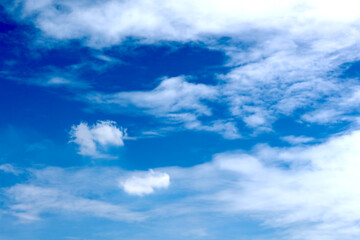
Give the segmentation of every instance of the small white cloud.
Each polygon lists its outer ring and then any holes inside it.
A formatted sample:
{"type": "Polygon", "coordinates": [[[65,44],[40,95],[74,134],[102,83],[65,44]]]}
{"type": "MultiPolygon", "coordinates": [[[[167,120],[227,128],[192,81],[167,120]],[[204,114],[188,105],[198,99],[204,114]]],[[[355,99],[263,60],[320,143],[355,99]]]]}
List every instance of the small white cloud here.
{"type": "Polygon", "coordinates": [[[106,55],[100,54],[99,54],[95,56],[96,58],[105,62],[110,62],[117,61],[117,60],[113,58],[106,55]]]}
{"type": "Polygon", "coordinates": [[[312,112],[307,113],[302,116],[302,120],[312,123],[318,123],[323,124],[331,122],[338,120],[339,116],[343,115],[342,114],[342,112],[334,109],[319,109],[312,112]]]}
{"type": "Polygon", "coordinates": [[[167,173],[157,172],[150,170],[151,171],[145,173],[141,175],[133,176],[123,181],[120,181],[119,186],[123,188],[125,192],[126,192],[131,195],[136,195],[140,196],[153,193],[155,189],[159,189],[166,188],[169,186],[170,182],[170,177],[167,173]]]}
{"type": "Polygon", "coordinates": [[[81,155],[95,157],[111,157],[108,155],[100,153],[105,150],[110,146],[123,146],[124,144],[123,140],[126,135],[126,129],[118,128],[115,121],[99,121],[94,125],[90,126],[86,123],[81,123],[77,126],[73,125],[70,134],[71,138],[70,142],[73,142],[79,145],[79,154],[81,155]]]}
{"type": "Polygon", "coordinates": [[[291,144],[299,144],[311,142],[315,140],[315,139],[311,137],[301,136],[296,136],[290,135],[292,136],[287,136],[280,138],[283,140],[291,144]]]}
{"type": "Polygon", "coordinates": [[[248,126],[253,127],[259,126],[264,124],[266,123],[266,119],[258,114],[253,114],[253,115],[246,117],[243,118],[244,121],[248,126]]]}
{"type": "Polygon", "coordinates": [[[50,79],[47,83],[49,85],[64,85],[71,84],[71,81],[67,80],[69,79],[66,79],[59,77],[54,77],[50,79]]]}

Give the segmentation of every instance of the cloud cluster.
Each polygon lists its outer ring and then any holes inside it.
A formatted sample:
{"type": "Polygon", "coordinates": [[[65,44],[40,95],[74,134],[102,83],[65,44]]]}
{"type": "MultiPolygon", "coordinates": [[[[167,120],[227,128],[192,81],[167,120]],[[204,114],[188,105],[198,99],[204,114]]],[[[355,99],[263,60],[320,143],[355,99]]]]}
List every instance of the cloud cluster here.
{"type": "Polygon", "coordinates": [[[90,156],[95,158],[112,157],[101,152],[108,150],[107,149],[108,147],[113,146],[123,146],[124,144],[123,140],[126,135],[126,130],[117,127],[115,121],[98,121],[97,123],[91,126],[83,122],[76,126],[72,126],[70,133],[71,138],[70,142],[78,143],[79,149],[79,154],[85,156],[90,156]]]}
{"type": "MultiPolygon", "coordinates": [[[[348,77],[343,74],[347,67],[359,60],[360,23],[358,3],[353,0],[343,2],[318,0],[289,1],[281,0],[270,2],[263,0],[257,0],[252,2],[227,0],[223,1],[187,0],[176,1],[172,0],[160,4],[152,0],[119,1],[115,0],[97,1],[62,1],[44,0],[40,1],[24,0],[12,5],[7,5],[7,10],[15,14],[20,21],[30,21],[42,31],[45,36],[66,41],[72,39],[80,40],[86,45],[97,49],[101,57],[101,48],[119,45],[132,39],[131,44],[151,44],[158,45],[165,42],[196,43],[203,47],[224,52],[228,57],[228,62],[224,63],[230,70],[227,74],[214,76],[220,81],[216,86],[188,83],[181,77],[166,79],[157,87],[151,91],[120,92],[111,94],[93,93],[86,95],[86,99],[107,109],[107,104],[116,104],[118,108],[131,107],[171,122],[183,122],[185,129],[190,129],[217,132],[230,139],[239,138],[237,121],[251,129],[269,131],[272,123],[282,116],[291,116],[298,121],[320,124],[326,124],[356,120],[356,110],[360,103],[358,96],[359,83],[356,77],[348,77]],[[230,113],[216,122],[200,120],[200,116],[210,116],[212,111],[210,102],[220,103],[230,113]],[[293,116],[298,109],[302,112],[302,116],[293,116]]],[[[47,83],[51,85],[65,84],[56,78],[47,83]]]]}
{"type": "Polygon", "coordinates": [[[32,170],[32,177],[28,182],[10,187],[4,193],[12,202],[7,202],[8,212],[26,220],[36,220],[41,213],[50,212],[75,212],[79,214],[85,213],[114,220],[127,220],[136,219],[146,221],[153,218],[184,216],[196,214],[207,216],[208,221],[217,216],[246,216],[260,221],[265,225],[283,233],[281,239],[325,239],[329,240],[342,239],[355,239],[360,234],[358,226],[360,211],[358,204],[360,200],[360,191],[358,187],[360,163],[359,159],[360,151],[358,144],[360,140],[360,130],[333,137],[324,143],[313,145],[304,145],[286,148],[276,148],[265,145],[259,145],[249,152],[229,152],[216,155],[214,161],[187,168],[169,167],[146,172],[128,172],[115,168],[69,169],[49,168],[32,170]],[[150,198],[144,196],[158,189],[169,187],[170,175],[172,187],[162,192],[163,199],[158,203],[156,194],[150,198]],[[119,186],[129,195],[143,195],[135,202],[124,195],[119,186]],[[115,205],[114,194],[117,200],[115,205]],[[93,196],[89,200],[87,196],[93,196]]]}

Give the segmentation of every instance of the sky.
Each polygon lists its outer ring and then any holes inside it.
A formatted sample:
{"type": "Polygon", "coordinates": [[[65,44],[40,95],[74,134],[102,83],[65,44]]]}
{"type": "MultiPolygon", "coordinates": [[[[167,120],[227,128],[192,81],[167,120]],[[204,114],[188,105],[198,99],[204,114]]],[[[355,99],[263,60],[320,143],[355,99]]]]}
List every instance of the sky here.
{"type": "Polygon", "coordinates": [[[169,0],[165,1],[145,0],[2,0],[0,7],[0,240],[47,240],[183,240],[224,240],[357,240],[360,236],[360,112],[360,4],[353,0],[332,1],[318,0],[169,0]]]}

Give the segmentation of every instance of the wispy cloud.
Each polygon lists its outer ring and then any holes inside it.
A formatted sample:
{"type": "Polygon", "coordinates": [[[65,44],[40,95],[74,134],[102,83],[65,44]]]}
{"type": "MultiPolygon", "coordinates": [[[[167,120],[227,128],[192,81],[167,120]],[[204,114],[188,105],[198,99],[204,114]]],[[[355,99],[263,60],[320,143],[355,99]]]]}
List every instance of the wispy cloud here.
{"type": "Polygon", "coordinates": [[[120,107],[135,106],[144,110],[145,111],[157,116],[162,117],[172,113],[174,117],[179,113],[188,112],[194,115],[211,115],[211,110],[201,101],[216,98],[217,92],[215,88],[208,85],[191,83],[187,82],[184,77],[178,77],[165,79],[154,89],[150,91],[119,92],[112,94],[103,94],[99,93],[89,94],[87,97],[91,102],[103,104],[114,104],[120,107]]]}
{"type": "Polygon", "coordinates": [[[6,163],[8,164],[4,164],[0,165],[0,171],[2,171],[6,173],[10,173],[16,175],[18,175],[23,172],[18,168],[13,166],[13,165],[6,163]]]}
{"type": "Polygon", "coordinates": [[[43,70],[39,70],[35,73],[36,72],[26,72],[25,75],[22,71],[21,73],[17,72],[13,70],[7,71],[1,71],[0,76],[5,79],[15,81],[24,84],[40,86],[44,87],[59,88],[66,88],[73,91],[78,90],[86,90],[92,87],[90,85],[88,82],[80,80],[72,74],[66,73],[68,74],[60,73],[59,69],[43,70]]]}
{"type": "Polygon", "coordinates": [[[120,92],[108,94],[97,92],[88,94],[85,101],[97,105],[106,110],[116,112],[125,109],[135,109],[136,112],[144,114],[145,113],[161,119],[165,122],[172,124],[180,124],[186,129],[201,131],[207,131],[219,133],[226,138],[232,139],[241,137],[235,124],[230,120],[211,120],[212,113],[211,108],[207,105],[209,102],[216,101],[219,94],[217,87],[203,84],[187,82],[184,76],[179,77],[167,78],[162,80],[160,84],[154,89],[147,91],[136,91],[120,92]],[[204,118],[209,117],[210,119],[205,122],[199,119],[200,117],[204,118]]]}
{"type": "Polygon", "coordinates": [[[315,139],[311,137],[301,136],[297,136],[289,135],[291,136],[287,136],[280,138],[283,140],[291,144],[299,144],[308,143],[314,141],[315,139]]]}
{"type": "Polygon", "coordinates": [[[51,188],[28,185],[23,185],[19,184],[7,190],[6,194],[11,197],[11,200],[18,203],[13,204],[10,209],[11,213],[26,222],[31,221],[35,221],[40,219],[39,214],[43,212],[75,212],[92,215],[92,216],[106,218],[114,220],[131,221],[136,221],[143,220],[144,218],[141,213],[131,212],[127,207],[90,199],[72,196],[55,188],[51,188]]]}

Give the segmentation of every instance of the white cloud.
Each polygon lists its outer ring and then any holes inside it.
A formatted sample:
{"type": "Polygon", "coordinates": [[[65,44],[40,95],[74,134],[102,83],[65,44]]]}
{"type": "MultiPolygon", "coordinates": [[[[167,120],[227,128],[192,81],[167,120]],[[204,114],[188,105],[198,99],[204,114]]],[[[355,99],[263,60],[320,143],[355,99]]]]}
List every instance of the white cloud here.
{"type": "Polygon", "coordinates": [[[170,176],[166,173],[160,172],[156,172],[152,170],[148,170],[150,171],[144,173],[132,176],[124,180],[120,180],[119,185],[119,186],[123,188],[124,191],[131,195],[136,195],[140,196],[148,194],[154,193],[155,189],[160,189],[167,188],[170,184],[170,176]]]}
{"type": "Polygon", "coordinates": [[[356,122],[358,118],[357,110],[360,105],[359,92],[359,87],[360,87],[357,83],[353,83],[353,79],[349,79],[350,85],[342,84],[346,86],[337,86],[341,91],[337,94],[332,95],[328,99],[324,104],[320,104],[318,108],[306,113],[301,116],[301,120],[303,120],[311,123],[326,124],[343,121],[356,122]]]}
{"type": "Polygon", "coordinates": [[[252,114],[254,115],[247,116],[243,118],[243,120],[248,126],[253,127],[264,125],[266,122],[265,118],[259,114],[252,114]]]}
{"type": "Polygon", "coordinates": [[[86,156],[89,156],[97,158],[106,157],[112,157],[109,155],[103,154],[102,152],[107,150],[108,146],[123,146],[124,144],[123,140],[126,135],[126,130],[117,127],[115,121],[98,121],[95,125],[90,126],[86,123],[81,123],[77,126],[73,125],[70,133],[71,141],[79,145],[79,154],[86,156]]]}
{"type": "Polygon", "coordinates": [[[29,81],[26,83],[33,84],[34,84],[47,87],[64,87],[73,88],[84,89],[89,88],[89,85],[85,82],[83,82],[75,80],[70,80],[69,78],[63,77],[56,76],[46,79],[41,79],[41,77],[33,81],[29,81]]]}
{"type": "Polygon", "coordinates": [[[11,70],[7,71],[1,71],[0,74],[4,78],[24,84],[35,85],[45,87],[61,88],[65,88],[75,90],[75,89],[80,90],[85,90],[90,88],[90,84],[84,81],[80,81],[72,69],[69,68],[77,66],[73,65],[65,70],[53,68],[46,71],[30,71],[26,72],[26,76],[22,76],[18,71],[11,70]],[[65,75],[64,72],[68,72],[65,75]]]}
{"type": "Polygon", "coordinates": [[[238,129],[233,121],[215,120],[216,121],[212,121],[209,125],[205,125],[199,121],[186,122],[185,126],[187,129],[205,131],[218,133],[219,134],[226,139],[238,139],[242,137],[238,129]]]}
{"type": "Polygon", "coordinates": [[[99,94],[101,93],[90,94],[88,97],[91,101],[99,103],[114,104],[124,107],[131,105],[135,106],[160,117],[164,117],[168,114],[176,114],[188,111],[194,114],[205,115],[210,115],[211,111],[206,105],[202,103],[202,100],[214,99],[217,95],[216,88],[202,84],[196,84],[185,81],[184,77],[175,77],[162,80],[162,82],[154,89],[150,91],[143,91],[121,92],[110,94],[99,94]]]}
{"type": "Polygon", "coordinates": [[[19,169],[10,164],[3,164],[1,165],[0,166],[0,171],[2,171],[6,173],[11,173],[15,175],[19,175],[22,171],[19,169]]]}
{"type": "Polygon", "coordinates": [[[285,30],[278,36],[264,40],[262,37],[253,40],[259,42],[249,49],[241,49],[229,50],[228,54],[232,57],[232,64],[241,66],[234,67],[232,71],[221,77],[226,82],[220,92],[227,99],[231,113],[240,118],[250,127],[256,128],[269,125],[280,116],[285,115],[293,116],[294,110],[301,109],[307,113],[299,119],[304,121],[326,123],[341,120],[344,114],[352,111],[354,106],[358,105],[356,97],[344,107],[340,107],[339,103],[348,101],[349,89],[356,89],[360,83],[352,80],[345,81],[338,77],[343,70],[340,66],[345,63],[359,60],[360,55],[348,51],[357,51],[359,35],[358,30],[345,29],[347,30],[336,29],[332,32],[325,32],[322,38],[304,39],[307,31],[316,32],[320,26],[316,26],[297,35],[285,30]],[[330,40],[331,35],[336,33],[333,47],[325,48],[319,42],[330,40]],[[346,44],[341,44],[341,37],[336,35],[340,32],[352,35],[346,44]],[[326,112],[317,113],[316,116],[309,116],[315,109],[325,109],[326,112]],[[299,44],[303,42],[306,46],[299,44]]]}

